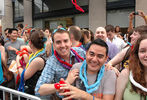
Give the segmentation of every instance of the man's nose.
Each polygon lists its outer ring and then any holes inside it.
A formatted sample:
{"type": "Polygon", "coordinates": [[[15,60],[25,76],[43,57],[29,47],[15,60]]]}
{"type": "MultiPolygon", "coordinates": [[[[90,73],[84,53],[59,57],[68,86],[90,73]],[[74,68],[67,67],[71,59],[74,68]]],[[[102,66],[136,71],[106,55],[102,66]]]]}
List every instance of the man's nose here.
{"type": "Polygon", "coordinates": [[[65,43],[63,42],[61,42],[61,47],[64,47],[65,45],[65,43]]]}
{"type": "Polygon", "coordinates": [[[96,61],[97,59],[97,57],[95,55],[93,58],[93,61],[96,61]]]}

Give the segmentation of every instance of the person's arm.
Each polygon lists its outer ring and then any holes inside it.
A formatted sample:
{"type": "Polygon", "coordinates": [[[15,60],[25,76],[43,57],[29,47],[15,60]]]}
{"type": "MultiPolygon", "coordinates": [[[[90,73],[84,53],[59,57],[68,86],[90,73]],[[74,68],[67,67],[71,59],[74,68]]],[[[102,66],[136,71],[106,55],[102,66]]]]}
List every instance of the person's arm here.
{"type": "Polygon", "coordinates": [[[55,89],[54,84],[45,84],[41,85],[38,91],[38,93],[42,96],[50,94],[57,92],[56,87],[55,89]]]}
{"type": "Polygon", "coordinates": [[[11,50],[16,52],[19,51],[15,48],[11,46],[8,46],[8,51],[11,50]]]}
{"type": "Polygon", "coordinates": [[[49,57],[51,55],[51,51],[52,45],[51,41],[47,41],[46,45],[46,49],[45,49],[47,57],[49,57]]]}
{"type": "Polygon", "coordinates": [[[108,67],[114,66],[118,64],[123,61],[124,57],[126,53],[129,48],[127,48],[129,47],[125,48],[121,51],[114,57],[112,57],[114,58],[110,60],[106,65],[108,67]]]}
{"type": "Polygon", "coordinates": [[[133,28],[133,22],[134,14],[133,13],[135,12],[131,12],[129,16],[129,23],[128,32],[130,32],[133,28]]]}
{"type": "Polygon", "coordinates": [[[79,77],[79,70],[77,69],[73,69],[71,70],[70,70],[66,79],[67,82],[68,80],[69,84],[72,84],[75,80],[76,79],[79,77]]]}
{"type": "Polygon", "coordinates": [[[50,83],[53,81],[55,74],[55,70],[53,66],[51,61],[49,60],[47,60],[44,70],[42,72],[41,76],[40,76],[35,88],[35,95],[42,95],[40,96],[51,94],[56,92],[56,90],[54,86],[55,85],[50,83]]]}
{"type": "Polygon", "coordinates": [[[123,99],[123,95],[127,84],[128,83],[129,71],[128,69],[126,69],[122,70],[122,71],[117,79],[116,89],[115,100],[122,100],[123,99]]]}
{"type": "Polygon", "coordinates": [[[147,24],[147,20],[146,16],[144,12],[140,10],[138,10],[138,15],[142,17],[144,19],[145,23],[146,24],[147,24]]]}
{"type": "Polygon", "coordinates": [[[5,56],[6,52],[5,54],[5,49],[2,45],[1,47],[1,51],[0,49],[1,53],[1,59],[4,65],[6,65],[6,54],[5,56]]]}
{"type": "MultiPolygon", "coordinates": [[[[38,71],[42,69],[43,69],[45,63],[43,59],[39,57],[38,57],[34,59],[29,65],[24,74],[24,80],[26,80],[30,78],[38,71]]],[[[17,56],[17,65],[19,68],[18,69],[20,76],[23,70],[23,67],[22,69],[21,65],[19,61],[19,59],[17,56]]],[[[19,56],[19,55],[18,54],[18,56],[19,56]]]]}
{"type": "Polygon", "coordinates": [[[61,84],[62,87],[59,89],[64,90],[65,90],[65,89],[70,91],[60,93],[58,94],[63,96],[65,97],[61,100],[69,100],[74,98],[74,99],[89,100],[113,100],[113,96],[109,95],[106,95],[102,98],[104,99],[101,99],[97,98],[86,92],[75,87],[71,85],[67,82],[65,83],[67,84],[61,84]]]}

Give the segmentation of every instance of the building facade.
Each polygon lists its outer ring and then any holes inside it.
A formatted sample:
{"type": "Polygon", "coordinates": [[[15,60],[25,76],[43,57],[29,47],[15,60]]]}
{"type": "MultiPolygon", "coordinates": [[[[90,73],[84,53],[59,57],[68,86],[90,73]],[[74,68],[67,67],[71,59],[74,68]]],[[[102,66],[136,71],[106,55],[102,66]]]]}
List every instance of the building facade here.
{"type": "MultiPolygon", "coordinates": [[[[82,28],[88,28],[94,32],[96,28],[96,27],[103,26],[108,25],[106,24],[111,24],[115,26],[117,25],[125,29],[128,27],[129,23],[129,15],[132,11],[141,10],[143,10],[147,15],[147,6],[144,4],[147,4],[147,0],[77,0],[77,4],[82,7],[85,11],[85,13],[80,12],[76,10],[74,6],[71,2],[71,0],[5,0],[5,13],[3,18],[2,19],[2,23],[3,29],[7,27],[14,27],[19,23],[23,23],[24,25],[28,24],[28,26],[32,27],[47,28],[54,29],[61,23],[66,27],[67,27],[71,25],[77,25],[82,28]]],[[[134,21],[134,26],[136,26],[144,24],[144,22],[142,18],[136,17],[134,21]]]]}

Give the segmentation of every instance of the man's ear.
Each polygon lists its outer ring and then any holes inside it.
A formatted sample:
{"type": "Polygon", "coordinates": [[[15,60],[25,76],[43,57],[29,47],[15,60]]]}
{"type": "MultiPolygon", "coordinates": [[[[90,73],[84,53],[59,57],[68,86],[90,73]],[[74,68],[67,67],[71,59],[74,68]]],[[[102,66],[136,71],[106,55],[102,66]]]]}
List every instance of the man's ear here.
{"type": "Polygon", "coordinates": [[[105,59],[105,63],[106,62],[108,58],[108,54],[105,59]]]}

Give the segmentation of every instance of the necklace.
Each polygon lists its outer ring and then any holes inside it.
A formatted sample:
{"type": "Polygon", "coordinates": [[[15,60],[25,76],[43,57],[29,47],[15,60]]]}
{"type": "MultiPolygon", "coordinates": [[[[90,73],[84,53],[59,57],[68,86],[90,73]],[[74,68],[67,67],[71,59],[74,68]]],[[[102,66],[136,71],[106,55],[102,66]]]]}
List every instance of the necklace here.
{"type": "Polygon", "coordinates": [[[32,61],[34,59],[41,54],[45,53],[45,49],[41,48],[43,49],[38,50],[35,54],[32,53],[29,57],[29,61],[26,66],[26,70],[27,69],[29,65],[32,61]]]}
{"type": "Polygon", "coordinates": [[[144,87],[140,84],[136,82],[133,78],[132,71],[130,71],[130,73],[129,77],[132,84],[137,87],[143,91],[147,92],[147,88],[144,87]]]}
{"type": "Polygon", "coordinates": [[[91,93],[92,93],[98,89],[100,85],[100,83],[103,77],[105,69],[105,66],[103,65],[100,70],[98,74],[98,75],[97,79],[95,83],[89,86],[88,83],[87,74],[86,76],[87,72],[86,70],[87,66],[86,60],[85,59],[80,69],[80,73],[79,74],[81,75],[79,75],[82,81],[83,81],[86,88],[86,92],[91,93]],[[84,76],[83,74],[84,71],[84,76]]]}
{"type": "Polygon", "coordinates": [[[83,48],[83,46],[81,42],[76,46],[74,47],[79,47],[83,49],[85,52],[85,48],[83,48]]]}
{"type": "MultiPolygon", "coordinates": [[[[72,66],[72,64],[70,64],[65,61],[61,60],[61,58],[56,51],[55,49],[54,54],[57,59],[62,65],[64,67],[70,70],[72,66]]],[[[74,53],[75,57],[78,62],[81,62],[80,59],[83,61],[84,61],[84,57],[83,59],[75,50],[71,49],[72,53],[74,53]]]]}
{"type": "Polygon", "coordinates": [[[79,44],[76,46],[74,47],[80,47],[82,44],[80,41],[79,44]]]}
{"type": "Polygon", "coordinates": [[[32,53],[29,57],[29,62],[27,64],[25,70],[24,68],[22,74],[21,72],[21,77],[19,86],[18,90],[24,92],[25,88],[24,90],[24,83],[25,85],[24,78],[24,74],[25,72],[32,60],[39,56],[41,54],[45,53],[45,49],[41,48],[43,49],[38,50],[35,54],[32,53]]]}

